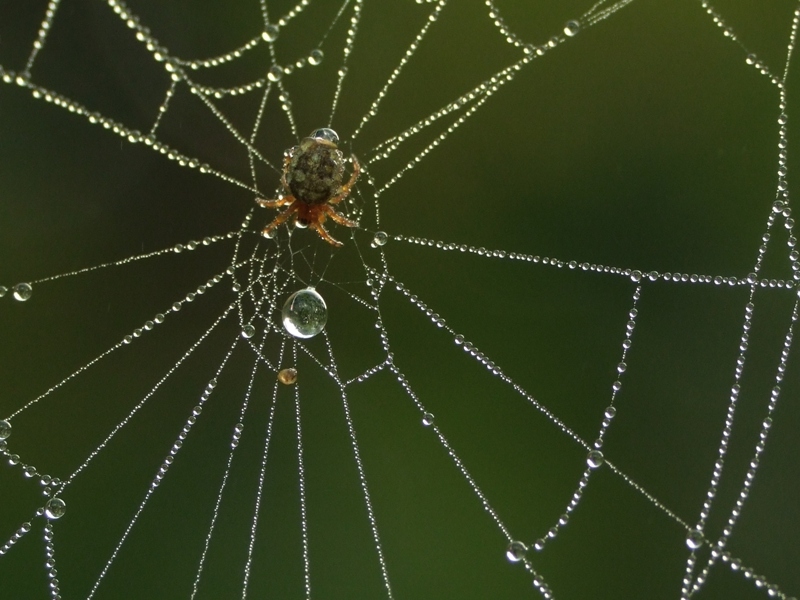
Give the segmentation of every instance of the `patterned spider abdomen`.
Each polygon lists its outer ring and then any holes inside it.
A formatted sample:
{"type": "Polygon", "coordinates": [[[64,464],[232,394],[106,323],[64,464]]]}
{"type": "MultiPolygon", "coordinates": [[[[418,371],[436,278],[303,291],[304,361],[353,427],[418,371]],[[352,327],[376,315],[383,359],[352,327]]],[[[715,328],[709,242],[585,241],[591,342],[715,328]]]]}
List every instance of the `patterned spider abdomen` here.
{"type": "Polygon", "coordinates": [[[291,150],[291,157],[286,174],[286,182],[294,198],[307,204],[314,205],[323,204],[340,193],[344,170],[344,157],[334,142],[321,138],[307,137],[291,150]]]}

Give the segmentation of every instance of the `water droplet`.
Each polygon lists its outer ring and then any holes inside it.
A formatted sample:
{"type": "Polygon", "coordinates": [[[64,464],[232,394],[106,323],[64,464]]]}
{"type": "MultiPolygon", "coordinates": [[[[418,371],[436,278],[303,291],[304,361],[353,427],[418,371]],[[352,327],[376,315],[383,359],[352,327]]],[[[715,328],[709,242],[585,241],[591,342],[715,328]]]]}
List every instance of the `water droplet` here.
{"type": "Polygon", "coordinates": [[[62,499],[55,497],[48,500],[45,505],[45,514],[47,518],[53,520],[61,518],[66,513],[66,504],[62,499]]]}
{"type": "Polygon", "coordinates": [[[308,63],[315,66],[318,65],[322,62],[323,58],[323,53],[320,49],[312,50],[308,58],[308,63]]]}
{"type": "Polygon", "coordinates": [[[27,283],[17,283],[13,288],[13,296],[16,300],[21,301],[26,301],[31,298],[32,292],[32,286],[27,283]]]}
{"type": "Polygon", "coordinates": [[[316,139],[321,139],[326,140],[335,144],[339,144],[339,137],[337,133],[333,130],[329,128],[320,128],[315,130],[311,133],[309,137],[316,139]]]}
{"type": "Polygon", "coordinates": [[[508,546],[506,551],[506,555],[507,559],[511,562],[519,562],[524,559],[528,549],[522,542],[518,541],[512,541],[508,546]]]}
{"type": "Polygon", "coordinates": [[[297,370],[293,368],[286,368],[279,371],[278,376],[278,381],[285,385],[290,385],[294,384],[297,380],[297,370]]]}
{"type": "Polygon", "coordinates": [[[373,243],[377,246],[383,246],[387,243],[388,239],[388,235],[383,231],[379,231],[374,234],[373,243]]]}
{"type": "Polygon", "coordinates": [[[698,529],[692,529],[688,534],[686,538],[686,544],[689,549],[694,550],[698,549],[703,545],[705,541],[703,533],[698,529]]]}
{"type": "Polygon", "coordinates": [[[432,425],[434,422],[435,418],[433,414],[429,412],[425,412],[422,419],[422,424],[427,427],[432,425]]]}
{"type": "Polygon", "coordinates": [[[284,72],[282,68],[277,65],[273,65],[269,70],[267,74],[269,81],[275,82],[279,81],[282,77],[284,72]]]}
{"type": "Polygon", "coordinates": [[[37,475],[37,471],[35,467],[31,466],[27,466],[23,469],[23,473],[26,478],[31,478],[37,475]]]}
{"type": "Polygon", "coordinates": [[[604,464],[604,458],[603,453],[597,450],[593,450],[588,453],[587,458],[587,464],[590,468],[594,469],[598,468],[604,464]]]}
{"type": "Polygon", "coordinates": [[[610,419],[614,417],[616,413],[616,408],[612,406],[608,406],[610,407],[607,407],[604,414],[605,414],[606,418],[610,419]]]}
{"type": "Polygon", "coordinates": [[[575,20],[571,20],[566,23],[564,28],[564,32],[567,36],[572,37],[576,35],[580,30],[580,23],[575,20]]]}
{"type": "Polygon", "coordinates": [[[282,309],[282,320],[284,327],[289,334],[298,338],[311,338],[318,334],[324,329],[327,319],[327,307],[321,295],[310,287],[294,293],[287,300],[282,309]]]}
{"type": "Polygon", "coordinates": [[[4,286],[0,286],[0,298],[4,297],[6,294],[8,290],[8,288],[4,286]]]}
{"type": "Polygon", "coordinates": [[[265,28],[262,34],[262,38],[268,42],[272,42],[276,40],[279,34],[279,26],[272,24],[268,24],[265,28]]]}
{"type": "Polygon", "coordinates": [[[256,334],[256,330],[254,326],[250,324],[248,324],[243,327],[241,334],[243,338],[248,339],[252,338],[256,334]]]}
{"type": "Polygon", "coordinates": [[[0,440],[4,440],[10,438],[12,428],[11,423],[5,420],[0,420],[0,440]]]}

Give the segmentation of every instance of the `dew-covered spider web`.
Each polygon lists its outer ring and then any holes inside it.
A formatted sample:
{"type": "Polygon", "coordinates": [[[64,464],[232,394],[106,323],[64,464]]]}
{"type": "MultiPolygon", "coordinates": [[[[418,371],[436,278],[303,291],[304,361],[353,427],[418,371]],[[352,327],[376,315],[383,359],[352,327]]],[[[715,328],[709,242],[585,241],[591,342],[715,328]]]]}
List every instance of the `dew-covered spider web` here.
{"type": "Polygon", "coordinates": [[[0,329],[2,340],[0,411],[0,595],[4,598],[391,598],[790,598],[800,594],[800,392],[792,341],[798,315],[800,260],[790,202],[796,157],[798,3],[721,0],[516,1],[240,0],[233,2],[115,0],[0,2],[0,329]],[[335,248],[291,218],[269,238],[260,233],[283,209],[259,208],[254,199],[279,199],[285,151],[323,126],[337,131],[349,178],[356,156],[362,173],[337,210],[359,226],[325,225],[345,246],[335,248]],[[283,323],[286,299],[312,288],[325,302],[327,323],[315,337],[298,337],[283,323]]]}

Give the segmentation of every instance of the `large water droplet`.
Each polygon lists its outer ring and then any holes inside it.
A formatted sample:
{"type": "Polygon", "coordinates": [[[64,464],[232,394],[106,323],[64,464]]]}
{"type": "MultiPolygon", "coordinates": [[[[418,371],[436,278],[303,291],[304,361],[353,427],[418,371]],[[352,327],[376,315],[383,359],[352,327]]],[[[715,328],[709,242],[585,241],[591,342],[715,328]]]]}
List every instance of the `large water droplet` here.
{"type": "Polygon", "coordinates": [[[427,427],[433,425],[435,418],[433,414],[429,412],[425,412],[422,419],[422,424],[427,427]]]}
{"type": "Polygon", "coordinates": [[[310,287],[294,293],[287,300],[282,309],[282,320],[284,327],[289,334],[295,337],[304,339],[314,337],[323,330],[327,321],[327,307],[321,295],[310,287]]]}
{"type": "Polygon", "coordinates": [[[565,24],[564,31],[565,34],[570,37],[576,36],[580,29],[580,23],[574,20],[570,20],[565,24]]]}
{"type": "Polygon", "coordinates": [[[311,133],[309,137],[316,139],[321,139],[326,140],[338,145],[339,141],[339,137],[337,133],[332,129],[328,128],[320,128],[315,130],[311,133]]]}
{"type": "Polygon", "coordinates": [[[12,429],[11,423],[5,420],[0,420],[0,440],[4,440],[10,437],[12,429]]]}
{"type": "Polygon", "coordinates": [[[66,504],[62,499],[55,497],[48,500],[45,505],[45,514],[47,518],[53,520],[61,518],[66,513],[66,504]]]}
{"type": "Polygon", "coordinates": [[[255,335],[256,331],[255,326],[248,324],[243,327],[241,334],[243,338],[247,339],[251,338],[255,335]]]}
{"type": "Polygon", "coordinates": [[[603,453],[597,450],[593,450],[588,453],[587,458],[587,463],[590,468],[594,469],[598,468],[604,464],[604,458],[603,453]]]}
{"type": "Polygon", "coordinates": [[[267,25],[262,33],[262,38],[268,42],[272,42],[276,40],[279,34],[279,26],[272,24],[267,25]]]}
{"type": "Polygon", "coordinates": [[[704,543],[704,536],[702,532],[698,529],[692,529],[688,534],[686,538],[686,544],[689,549],[694,550],[699,549],[704,543]]]}
{"type": "Polygon", "coordinates": [[[285,385],[290,385],[294,384],[297,380],[297,370],[293,368],[286,368],[281,370],[278,374],[278,378],[279,382],[285,385]]]}
{"type": "Polygon", "coordinates": [[[376,246],[383,246],[387,243],[388,239],[388,235],[382,231],[377,231],[374,236],[373,241],[376,246]]]}
{"type": "Polygon", "coordinates": [[[508,546],[506,551],[506,555],[507,559],[511,562],[519,562],[524,559],[528,549],[522,542],[518,541],[512,541],[508,546]]]}
{"type": "Polygon", "coordinates": [[[17,283],[13,288],[13,296],[16,300],[21,301],[27,301],[32,295],[32,286],[27,283],[17,283]]]}
{"type": "Polygon", "coordinates": [[[323,58],[323,53],[320,49],[312,50],[308,58],[308,63],[315,66],[318,65],[322,62],[323,58]]]}
{"type": "Polygon", "coordinates": [[[279,81],[282,77],[284,72],[280,66],[274,65],[269,70],[267,74],[269,81],[275,82],[279,81]]]}

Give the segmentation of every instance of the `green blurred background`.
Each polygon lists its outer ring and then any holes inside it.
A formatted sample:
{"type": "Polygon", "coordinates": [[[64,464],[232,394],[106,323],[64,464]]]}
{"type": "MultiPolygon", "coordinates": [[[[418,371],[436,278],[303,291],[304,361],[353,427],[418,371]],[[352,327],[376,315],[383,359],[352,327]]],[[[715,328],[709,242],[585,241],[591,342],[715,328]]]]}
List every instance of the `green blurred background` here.
{"type": "MultiPolygon", "coordinates": [[[[456,132],[380,196],[380,227],[376,222],[374,190],[362,176],[353,199],[364,209],[361,231],[331,230],[347,246],[335,252],[310,232],[297,232],[296,276],[316,284],[329,303],[329,337],[342,379],[353,378],[383,359],[373,315],[350,296],[368,297],[364,264],[379,266],[379,252],[369,246],[373,231],[632,269],[744,277],[751,272],[776,192],[778,89],[744,60],[753,51],[776,75],[783,72],[794,1],[714,3],[746,49],[725,38],[697,1],[638,1],[527,65],[456,132]]],[[[14,85],[0,86],[0,284],[8,286],[235,230],[253,205],[253,193],[131,143],[14,85]]],[[[384,247],[388,271],[585,440],[594,440],[610,397],[635,285],[626,278],[392,242],[384,247]]],[[[632,346],[604,453],[623,471],[691,526],[696,522],[713,468],[733,378],[747,295],[745,287],[645,282],[632,346]]],[[[385,372],[347,390],[395,599],[538,598],[527,573],[504,559],[506,541],[396,380],[385,372]]],[[[515,538],[531,543],[557,522],[583,473],[586,453],[506,384],[491,375],[391,287],[381,295],[381,314],[397,364],[515,538]]],[[[232,241],[39,285],[28,303],[1,299],[0,416],[9,415],[229,265],[232,241]]],[[[437,110],[522,56],[499,36],[481,1],[451,0],[362,133],[349,139],[433,7],[396,0],[366,3],[334,121],[345,148],[367,162],[377,144],[437,110]]],[[[240,329],[229,318],[195,351],[65,492],[68,514],[56,524],[57,567],[63,598],[85,597],[144,497],[151,479],[240,329]]],[[[255,357],[240,344],[220,376],[215,393],[96,593],[96,598],[180,598],[189,597],[255,357]]],[[[531,560],[559,598],[678,598],[687,554],[685,530],[607,468],[596,472],[568,526],[531,560]]],[[[138,341],[116,352],[14,420],[8,449],[52,476],[68,476],[166,373],[234,298],[228,278],[138,341]]],[[[312,597],[328,599],[385,597],[338,388],[317,365],[302,355],[297,363],[303,431],[312,597]]],[[[133,129],[148,131],[169,85],[168,76],[104,2],[64,0],[31,79],[133,129]]],[[[798,370],[792,357],[770,437],[750,498],[729,544],[730,552],[789,595],[800,593],[798,370]]],[[[293,388],[281,388],[278,394],[248,597],[304,598],[293,388]]],[[[244,433],[229,478],[197,598],[239,598],[275,375],[263,369],[254,378],[244,433]]],[[[718,537],[739,491],[764,415],[795,293],[760,288],[728,461],[706,534],[718,537]]],[[[129,6],[173,55],[191,59],[220,55],[258,35],[263,28],[258,1],[220,2],[131,0],[129,6]]],[[[248,153],[181,84],[157,132],[160,141],[249,183],[248,153]]],[[[284,80],[300,135],[327,124],[351,8],[322,43],[323,64],[298,70],[284,80]]],[[[590,6],[576,1],[521,2],[496,1],[511,31],[527,42],[542,45],[590,6]]],[[[0,563],[4,598],[47,597],[40,519],[0,563]]],[[[6,70],[22,70],[47,3],[0,0],[0,63],[6,70]]],[[[318,0],[282,29],[275,47],[281,65],[307,55],[329,29],[340,4],[318,0]]],[[[43,503],[39,484],[6,466],[0,472],[0,539],[5,539],[43,503]]],[[[265,45],[218,69],[190,73],[206,86],[234,86],[260,78],[270,61],[265,45]]],[[[255,146],[275,164],[295,140],[273,93],[255,146]]],[[[724,565],[716,566],[699,598],[760,598],[766,593],[724,565]]],[[[436,124],[369,171],[379,188],[447,126],[436,124]]],[[[791,278],[786,229],[777,224],[761,271],[764,277],[791,278]]],[[[215,101],[231,124],[249,133],[261,96],[257,93],[215,101]]],[[[263,194],[275,191],[279,176],[266,167],[257,174],[263,194]]],[[[786,82],[791,119],[799,84],[795,68],[786,82]]],[[[789,182],[798,166],[790,119],[789,182]]],[[[268,2],[272,18],[287,13],[292,2],[268,2]]],[[[324,342],[317,337],[306,347],[324,359],[324,342]]],[[[257,211],[252,228],[264,226],[273,213],[257,211]]],[[[270,338],[265,352],[278,357],[279,341],[270,338]]]]}

